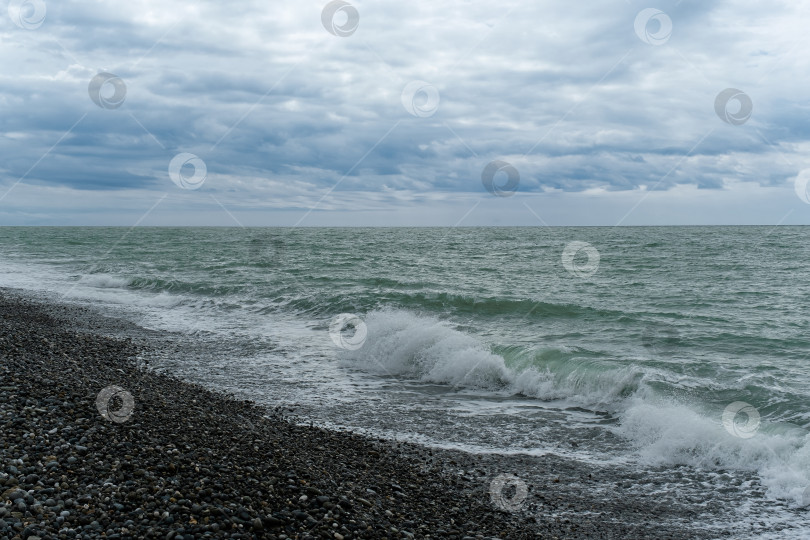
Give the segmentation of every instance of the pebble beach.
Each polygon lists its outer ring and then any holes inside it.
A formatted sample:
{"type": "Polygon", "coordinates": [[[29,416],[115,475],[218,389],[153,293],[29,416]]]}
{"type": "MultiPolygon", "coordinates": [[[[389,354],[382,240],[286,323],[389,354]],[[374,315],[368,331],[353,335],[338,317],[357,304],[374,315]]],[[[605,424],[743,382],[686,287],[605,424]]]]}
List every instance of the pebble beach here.
{"type": "Polygon", "coordinates": [[[269,409],[153,371],[139,359],[149,340],[109,337],[108,327],[119,324],[85,308],[47,303],[5,290],[0,295],[0,538],[37,540],[43,538],[267,538],[271,539],[438,538],[701,538],[709,535],[689,527],[689,512],[675,500],[659,501],[621,495],[621,479],[617,479],[617,495],[613,501],[597,500],[588,487],[611,473],[606,469],[589,468],[557,457],[478,455],[379,439],[308,425],[279,408],[269,409]],[[684,527],[657,528],[656,521],[682,512],[684,527]]]}

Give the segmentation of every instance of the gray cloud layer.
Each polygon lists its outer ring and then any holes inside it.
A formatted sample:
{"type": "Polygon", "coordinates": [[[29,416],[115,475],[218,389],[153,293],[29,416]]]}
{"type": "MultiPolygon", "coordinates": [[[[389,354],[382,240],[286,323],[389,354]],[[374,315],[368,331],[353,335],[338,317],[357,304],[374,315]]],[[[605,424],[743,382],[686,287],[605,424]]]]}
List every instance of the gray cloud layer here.
{"type": "MultiPolygon", "coordinates": [[[[655,5],[672,24],[671,35],[653,19],[639,36],[633,26],[640,11],[652,6],[636,2],[505,2],[496,7],[488,2],[352,2],[359,15],[358,29],[347,37],[333,36],[322,26],[321,13],[327,2],[159,2],[49,1],[42,25],[29,29],[21,28],[40,2],[10,2],[9,16],[0,18],[0,42],[5,68],[0,76],[0,189],[2,222],[47,222],[31,190],[39,187],[41,196],[77,200],[76,191],[108,192],[109,207],[96,206],[82,212],[104,212],[121,205],[123,192],[186,195],[169,179],[168,162],[181,151],[204,159],[209,176],[194,197],[216,196],[236,212],[254,209],[297,210],[299,218],[317,203],[317,212],[398,209],[420,224],[426,200],[441,213],[442,202],[489,197],[480,179],[483,168],[494,159],[511,163],[520,173],[519,192],[508,204],[523,207],[522,197],[584,194],[609,206],[617,200],[604,194],[627,191],[640,200],[652,189],[699,198],[701,190],[738,191],[728,199],[744,206],[756,203],[758,189],[780,188],[791,197],[793,178],[807,166],[807,55],[803,45],[808,16],[806,7],[785,2],[660,2],[655,5]],[[738,88],[751,98],[754,112],[742,126],[723,122],[715,112],[715,97],[725,88],[738,88]],[[126,98],[119,108],[100,108],[88,97],[88,84],[99,71],[117,75],[126,84],[126,98]],[[414,80],[431,85],[404,102],[417,116],[403,106],[402,91],[414,80]]],[[[590,222],[594,209],[572,204],[568,222],[590,222]]],[[[686,204],[672,222],[697,222],[686,204]]],[[[761,220],[779,220],[779,208],[761,220]]],[[[607,223],[623,211],[604,212],[607,223]]],[[[101,93],[108,98],[114,88],[106,84],[101,93]]],[[[796,204],[786,200],[785,213],[796,204]]]]}

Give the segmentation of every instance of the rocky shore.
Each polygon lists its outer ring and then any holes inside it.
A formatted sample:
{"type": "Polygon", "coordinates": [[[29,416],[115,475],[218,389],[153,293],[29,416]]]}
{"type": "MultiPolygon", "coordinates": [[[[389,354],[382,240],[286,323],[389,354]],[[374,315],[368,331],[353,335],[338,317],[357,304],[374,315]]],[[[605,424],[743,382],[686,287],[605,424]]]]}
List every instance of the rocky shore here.
{"type": "Polygon", "coordinates": [[[299,424],[283,414],[148,370],[137,360],[145,343],[99,335],[81,308],[49,305],[0,290],[0,538],[36,540],[40,538],[325,538],[334,539],[377,538],[701,538],[706,534],[688,527],[660,526],[661,521],[687,511],[672,501],[625,497],[618,493],[610,503],[592,493],[598,476],[608,472],[581,467],[556,457],[482,456],[426,448],[299,424]]]}

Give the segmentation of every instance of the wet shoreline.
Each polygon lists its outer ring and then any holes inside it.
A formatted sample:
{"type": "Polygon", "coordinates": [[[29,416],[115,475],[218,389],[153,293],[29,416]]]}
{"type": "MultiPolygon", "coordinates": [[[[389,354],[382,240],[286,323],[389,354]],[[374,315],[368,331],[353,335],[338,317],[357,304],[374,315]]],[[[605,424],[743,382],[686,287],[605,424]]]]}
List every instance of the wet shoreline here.
{"type": "Polygon", "coordinates": [[[150,342],[129,323],[104,317],[88,309],[24,298],[6,289],[0,292],[0,405],[3,441],[0,445],[0,538],[105,537],[110,538],[553,538],[697,538],[714,537],[694,527],[670,525],[675,518],[684,525],[699,517],[688,505],[679,504],[677,492],[657,500],[626,492],[619,472],[553,456],[478,455],[429,448],[303,425],[279,409],[269,409],[146,369],[139,358],[150,342]],[[137,335],[135,339],[110,338],[111,333],[137,335]],[[614,484],[615,492],[606,496],[603,486],[614,484]]]}

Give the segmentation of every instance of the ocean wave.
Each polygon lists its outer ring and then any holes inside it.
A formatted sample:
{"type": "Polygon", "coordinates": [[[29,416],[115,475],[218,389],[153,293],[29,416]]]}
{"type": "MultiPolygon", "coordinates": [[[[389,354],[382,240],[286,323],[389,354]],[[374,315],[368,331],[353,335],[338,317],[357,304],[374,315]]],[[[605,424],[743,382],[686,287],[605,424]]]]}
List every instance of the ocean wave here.
{"type": "MultiPolygon", "coordinates": [[[[388,289],[376,290],[354,290],[350,296],[343,294],[323,294],[323,290],[308,290],[299,286],[296,290],[298,295],[290,300],[286,307],[304,314],[313,315],[331,315],[337,310],[370,312],[384,308],[391,308],[403,310],[414,310],[439,314],[450,313],[457,316],[471,315],[477,317],[508,317],[537,320],[551,317],[556,318],[578,319],[584,317],[594,317],[606,320],[626,320],[635,318],[637,314],[568,303],[555,303],[532,299],[493,296],[489,297],[439,292],[405,291],[388,289]]],[[[264,298],[269,298],[278,291],[274,287],[269,287],[256,292],[264,298]]]]}
{"type": "Polygon", "coordinates": [[[87,286],[98,288],[125,288],[133,281],[129,278],[107,274],[100,273],[82,276],[79,281],[80,284],[87,286]]]}
{"type": "Polygon", "coordinates": [[[387,309],[370,312],[364,318],[367,328],[366,341],[360,349],[342,351],[342,362],[377,374],[485,390],[508,395],[521,395],[549,401],[562,401],[561,407],[579,406],[594,410],[608,410],[617,420],[613,431],[630,442],[639,460],[650,465],[672,465],[685,464],[704,469],[734,469],[758,472],[771,496],[800,503],[810,483],[810,436],[806,429],[763,421],[759,433],[748,439],[737,437],[728,432],[722,424],[722,412],[698,401],[683,403],[654,391],[664,381],[678,381],[680,377],[651,367],[604,361],[579,349],[511,347],[492,347],[473,335],[455,329],[447,322],[408,311],[387,309]]]}
{"type": "Polygon", "coordinates": [[[228,284],[222,283],[218,284],[207,281],[185,281],[175,277],[162,277],[158,275],[142,275],[126,276],[104,273],[98,273],[81,276],[78,284],[96,288],[113,288],[128,289],[132,291],[143,291],[147,293],[156,293],[194,296],[200,298],[227,298],[245,293],[250,290],[250,285],[242,284],[238,282],[228,284]]]}
{"type": "Polygon", "coordinates": [[[722,411],[713,411],[699,406],[667,402],[647,396],[634,396],[620,416],[616,432],[632,443],[640,460],[648,465],[689,465],[696,468],[719,470],[743,470],[757,472],[771,497],[792,501],[797,507],[805,504],[806,491],[810,485],[810,434],[804,429],[764,422],[754,437],[742,438],[731,434],[722,423],[722,411]]]}
{"type": "Polygon", "coordinates": [[[639,387],[648,371],[638,366],[620,366],[599,360],[577,350],[555,349],[537,349],[517,347],[494,349],[476,337],[455,329],[448,323],[435,318],[401,310],[377,310],[364,317],[368,332],[366,341],[360,349],[343,352],[342,361],[380,374],[405,377],[423,381],[518,394],[545,400],[569,400],[573,406],[606,407],[633,394],[639,387]]]}

